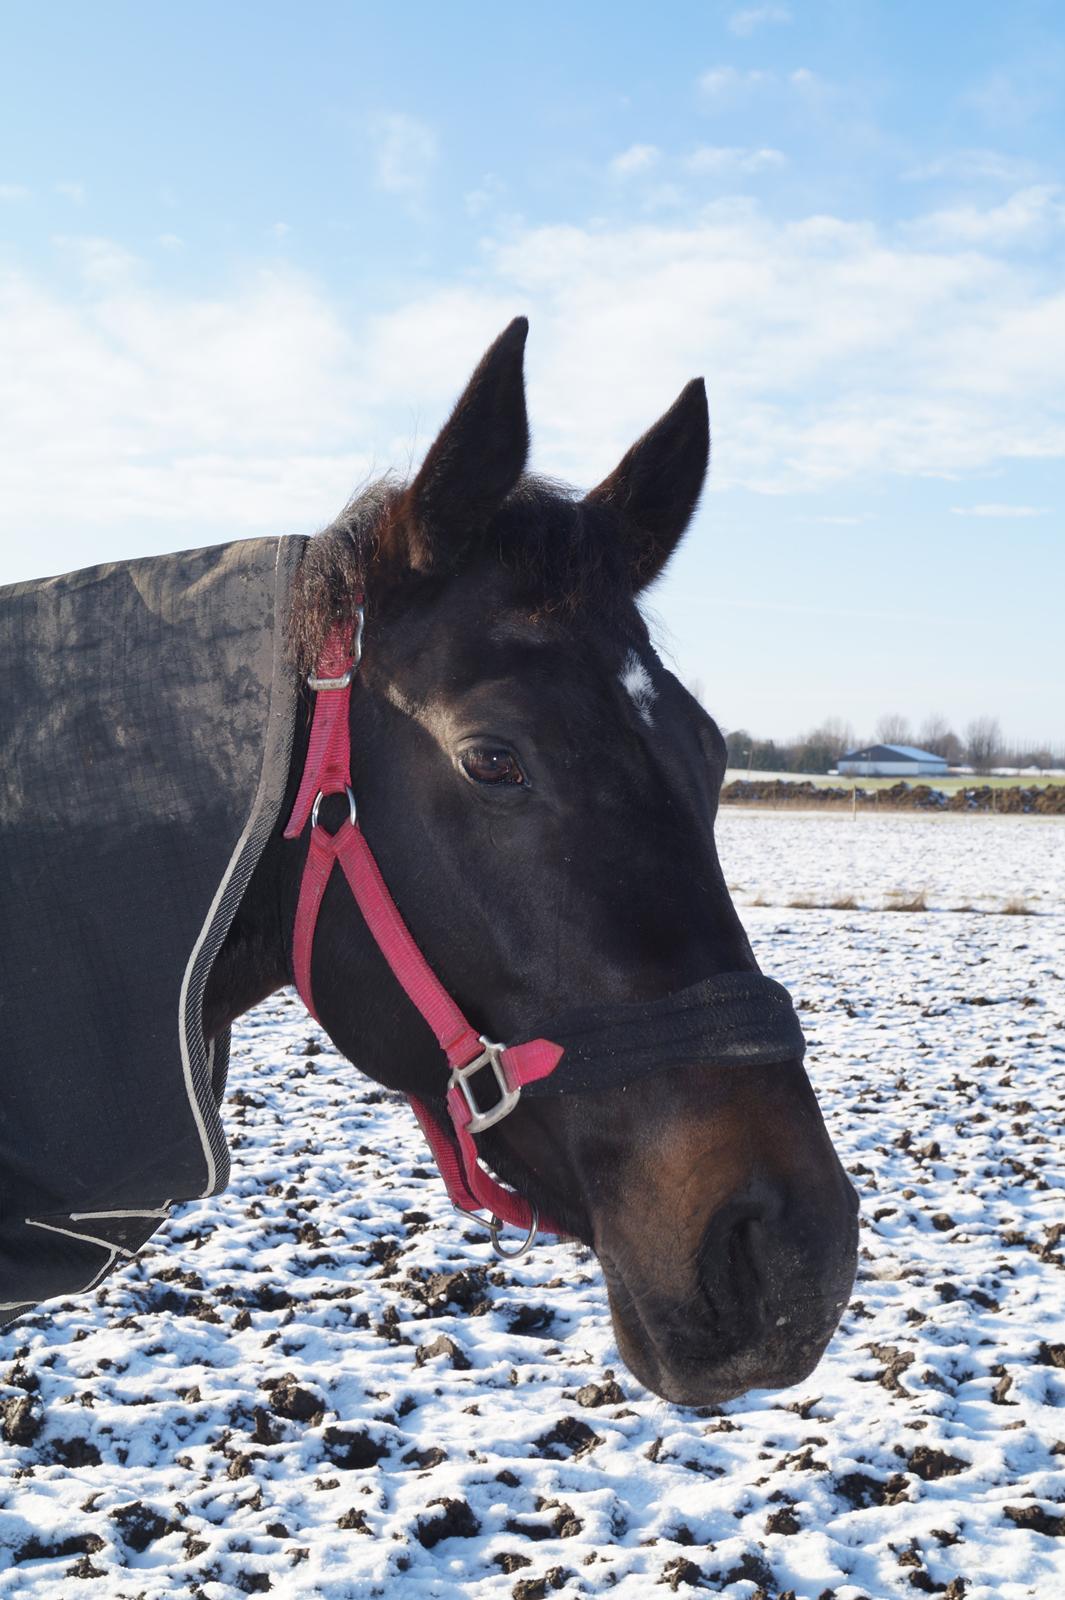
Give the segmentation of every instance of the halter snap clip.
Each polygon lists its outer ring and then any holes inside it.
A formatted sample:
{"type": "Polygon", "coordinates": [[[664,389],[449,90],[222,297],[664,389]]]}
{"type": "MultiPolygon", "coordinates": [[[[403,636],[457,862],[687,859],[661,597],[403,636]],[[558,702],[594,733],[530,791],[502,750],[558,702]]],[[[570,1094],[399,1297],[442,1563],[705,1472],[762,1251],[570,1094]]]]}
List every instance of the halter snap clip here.
{"type": "Polygon", "coordinates": [[[499,1235],[505,1224],[494,1213],[488,1219],[453,1202],[456,1211],[477,1225],[487,1230],[490,1236],[491,1248],[496,1256],[503,1259],[514,1260],[524,1255],[531,1247],[539,1227],[539,1215],[535,1206],[531,1207],[531,1218],[526,1236],[515,1249],[506,1249],[500,1244],[499,1235]]]}

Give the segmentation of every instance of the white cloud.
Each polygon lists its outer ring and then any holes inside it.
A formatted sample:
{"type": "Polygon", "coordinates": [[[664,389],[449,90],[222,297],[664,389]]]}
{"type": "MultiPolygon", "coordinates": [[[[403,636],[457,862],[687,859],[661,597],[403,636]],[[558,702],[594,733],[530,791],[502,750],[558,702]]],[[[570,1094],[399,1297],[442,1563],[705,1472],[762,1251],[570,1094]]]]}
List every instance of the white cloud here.
{"type": "Polygon", "coordinates": [[[721,66],[705,70],[698,79],[698,87],[701,94],[708,103],[715,105],[723,105],[731,103],[752,90],[766,86],[773,81],[773,74],[759,69],[742,70],[731,66],[721,66]]]}
{"type": "Polygon", "coordinates": [[[108,238],[88,235],[56,235],[53,241],[57,248],[71,259],[85,284],[97,289],[106,287],[130,284],[141,273],[142,263],[127,250],[108,238]]]}
{"type": "Polygon", "coordinates": [[[793,70],[782,77],[773,71],[762,69],[739,69],[730,65],[709,68],[698,77],[697,86],[704,103],[713,110],[724,110],[755,94],[770,89],[789,88],[808,102],[821,103],[832,93],[830,85],[808,68],[802,67],[793,70]]]}
{"type": "Polygon", "coordinates": [[[671,182],[661,182],[648,187],[641,196],[642,205],[645,212],[652,213],[676,210],[687,207],[689,203],[689,196],[681,186],[671,182]]]}
{"type": "MultiPolygon", "coordinates": [[[[66,529],[116,540],[124,528],[134,550],[321,525],[366,471],[408,467],[425,447],[485,345],[517,313],[531,315],[529,369],[536,466],[585,484],[597,481],[695,373],[708,376],[715,437],[714,484],[779,495],[848,482],[861,488],[886,475],[981,476],[1013,460],[1065,458],[1065,290],[1009,257],[828,216],[776,221],[751,199],[731,199],[676,220],[583,227],[517,225],[483,243],[478,273],[429,288],[382,315],[341,314],[315,284],[290,271],[266,271],[213,295],[175,292],[155,282],[148,267],[106,239],[67,239],[60,254],[71,280],[64,292],[24,274],[0,275],[0,505],[35,567],[34,539],[66,529]]],[[[958,515],[1028,514],[968,506],[957,489],[958,515]]]]}
{"type": "Polygon", "coordinates": [[[977,111],[989,125],[1000,128],[1024,126],[1047,105],[1046,95],[1032,80],[1032,74],[1027,74],[1023,83],[1018,83],[1006,72],[1001,70],[991,74],[980,83],[974,86],[961,97],[962,104],[977,111]]]}
{"type": "Polygon", "coordinates": [[[104,559],[267,531],[308,531],[329,518],[370,464],[355,452],[374,437],[366,419],[372,396],[360,379],[360,354],[337,317],[314,288],[292,275],[261,273],[224,296],[175,295],[152,286],[142,266],[102,240],[66,253],[78,272],[73,292],[63,296],[16,273],[0,274],[0,424],[6,443],[0,458],[0,496],[4,526],[19,538],[6,552],[3,581],[41,571],[40,538],[47,538],[51,571],[104,559]]]}
{"type": "Polygon", "coordinates": [[[616,176],[624,178],[648,172],[658,164],[661,156],[660,150],[654,145],[637,143],[631,146],[625,151],[613,158],[609,164],[611,172],[616,176]]]}
{"type": "Polygon", "coordinates": [[[23,185],[8,183],[0,183],[0,202],[18,202],[27,199],[31,191],[23,185]]]}
{"type": "MultiPolygon", "coordinates": [[[[708,376],[715,433],[715,482],[778,493],[885,474],[958,476],[1012,459],[1065,456],[1065,412],[1059,378],[1065,359],[1065,294],[977,251],[921,248],[902,235],[883,236],[873,225],[823,217],[773,222],[750,200],[711,205],[694,223],[586,229],[575,227],[528,228],[488,248],[485,288],[507,314],[526,309],[534,318],[530,358],[540,465],[587,483],[608,469],[617,453],[700,370],[708,376]]],[[[416,309],[420,327],[447,319],[428,296],[416,309]]],[[[410,307],[390,320],[397,345],[419,342],[402,332],[410,307]]]]}
{"type": "Polygon", "coordinates": [[[956,506],[951,508],[952,514],[962,516],[997,519],[1023,519],[1039,517],[1047,514],[1047,508],[1007,504],[987,503],[964,507],[956,506]]]}
{"type": "Polygon", "coordinates": [[[79,182],[60,182],[55,184],[55,192],[80,207],[86,205],[87,192],[84,184],[79,182]]]}
{"type": "Polygon", "coordinates": [[[999,206],[985,207],[968,204],[933,213],[912,223],[909,231],[916,237],[928,241],[1009,249],[1023,242],[1041,240],[1049,231],[1065,226],[1065,206],[1062,189],[1056,185],[1033,185],[1018,191],[999,206]]]}
{"type": "Polygon", "coordinates": [[[742,9],[732,14],[727,22],[731,32],[741,37],[748,37],[761,27],[768,25],[789,23],[792,19],[791,11],[787,7],[771,4],[767,4],[754,7],[742,9]]]}
{"type": "Polygon", "coordinates": [[[751,173],[783,167],[787,159],[781,151],[771,147],[759,148],[747,148],[720,146],[699,146],[687,157],[684,164],[690,172],[701,174],[751,173]]]}
{"type": "Polygon", "coordinates": [[[486,173],[476,188],[467,192],[464,197],[464,206],[468,215],[475,218],[481,217],[498,206],[508,191],[506,184],[493,173],[486,173]]]}
{"type": "Polygon", "coordinates": [[[914,166],[901,174],[905,181],[922,182],[946,179],[964,182],[985,181],[1019,184],[1029,183],[1033,176],[1032,164],[988,149],[962,149],[914,166]]]}
{"type": "Polygon", "coordinates": [[[376,186],[384,191],[411,198],[418,196],[424,188],[438,160],[439,144],[436,132],[425,122],[403,113],[392,113],[375,116],[369,125],[374,157],[376,186]]]}

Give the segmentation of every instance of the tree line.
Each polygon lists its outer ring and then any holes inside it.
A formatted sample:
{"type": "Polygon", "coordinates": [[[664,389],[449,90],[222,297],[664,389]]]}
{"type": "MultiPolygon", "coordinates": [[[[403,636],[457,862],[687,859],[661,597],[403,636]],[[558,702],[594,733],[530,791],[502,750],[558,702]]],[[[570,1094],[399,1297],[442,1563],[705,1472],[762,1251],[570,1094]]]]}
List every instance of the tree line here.
{"type": "Polygon", "coordinates": [[[907,718],[895,712],[881,716],[870,739],[856,740],[850,724],[832,717],[808,733],[788,742],[756,737],[743,727],[725,732],[730,767],[762,771],[787,771],[819,774],[834,769],[841,755],[866,745],[880,744],[913,745],[946,759],[950,765],[971,767],[976,773],[986,773],[997,767],[1051,769],[1065,766],[1065,746],[1020,745],[1005,738],[996,717],[984,716],[972,720],[959,735],[941,714],[929,715],[914,734],[907,718]]]}

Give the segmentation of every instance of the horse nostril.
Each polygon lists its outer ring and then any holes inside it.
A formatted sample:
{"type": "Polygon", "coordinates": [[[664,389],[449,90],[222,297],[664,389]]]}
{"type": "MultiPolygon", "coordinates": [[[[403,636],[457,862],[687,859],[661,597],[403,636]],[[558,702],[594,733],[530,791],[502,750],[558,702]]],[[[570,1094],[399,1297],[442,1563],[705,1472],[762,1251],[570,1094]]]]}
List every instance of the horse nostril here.
{"type": "Polygon", "coordinates": [[[730,1271],[734,1282],[740,1284],[745,1292],[763,1294],[766,1236],[764,1224],[760,1217],[750,1217],[736,1222],[728,1241],[730,1271]]]}
{"type": "Polygon", "coordinates": [[[711,1219],[700,1246],[698,1265],[700,1285],[715,1319],[717,1336],[735,1348],[761,1331],[766,1319],[766,1274],[767,1232],[761,1207],[747,1201],[727,1204],[711,1219]]]}

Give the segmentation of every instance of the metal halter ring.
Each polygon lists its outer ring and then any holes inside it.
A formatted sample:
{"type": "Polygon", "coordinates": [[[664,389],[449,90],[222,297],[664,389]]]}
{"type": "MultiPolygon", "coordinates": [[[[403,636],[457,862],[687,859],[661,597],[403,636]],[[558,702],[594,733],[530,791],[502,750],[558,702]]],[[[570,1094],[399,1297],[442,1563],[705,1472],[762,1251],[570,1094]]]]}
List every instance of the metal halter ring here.
{"type": "Polygon", "coordinates": [[[499,1233],[505,1225],[502,1220],[493,1214],[489,1220],[460,1206],[455,1205],[454,1209],[474,1223],[488,1231],[494,1254],[502,1259],[515,1260],[524,1255],[531,1247],[539,1227],[539,1215],[535,1206],[531,1207],[531,1220],[527,1234],[518,1247],[512,1250],[504,1249],[499,1242],[499,1233]]]}
{"type": "MultiPolygon", "coordinates": [[[[357,822],[357,806],[355,797],[350,786],[345,786],[344,792],[347,796],[349,809],[349,820],[351,825],[355,826],[357,822]]],[[[311,812],[311,823],[312,829],[318,826],[319,807],[323,799],[328,797],[323,791],[319,791],[314,801],[311,812]]],[[[339,789],[329,793],[340,793],[339,789]]]]}

